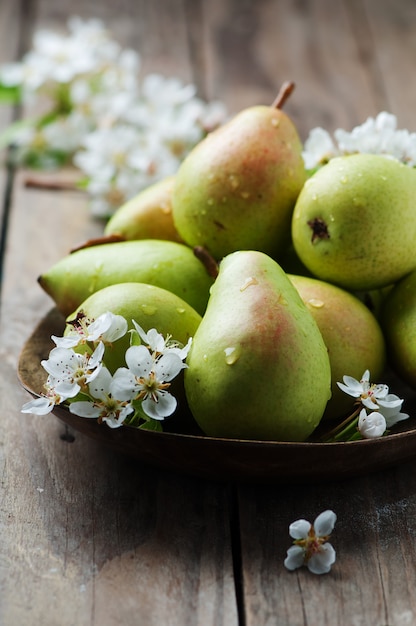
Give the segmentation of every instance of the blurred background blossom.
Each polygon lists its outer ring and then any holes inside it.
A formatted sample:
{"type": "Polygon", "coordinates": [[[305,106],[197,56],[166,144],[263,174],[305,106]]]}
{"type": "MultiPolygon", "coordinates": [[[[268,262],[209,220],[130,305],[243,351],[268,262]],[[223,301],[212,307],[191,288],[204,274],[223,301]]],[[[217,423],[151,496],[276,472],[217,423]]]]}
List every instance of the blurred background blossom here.
{"type": "Polygon", "coordinates": [[[8,128],[0,140],[2,147],[14,143],[18,163],[31,168],[49,169],[71,164],[80,170],[80,185],[89,193],[93,215],[108,217],[120,206],[150,184],[175,173],[181,162],[193,147],[209,132],[224,122],[227,116],[226,107],[220,101],[206,102],[199,98],[194,85],[182,83],[178,78],[156,74],[140,75],[141,57],[136,51],[121,48],[101,21],[94,19],[84,21],[77,17],[69,19],[65,35],[46,30],[35,32],[32,49],[18,62],[0,66],[0,88],[4,100],[23,104],[26,111],[35,110],[35,115],[25,117],[8,128]]]}

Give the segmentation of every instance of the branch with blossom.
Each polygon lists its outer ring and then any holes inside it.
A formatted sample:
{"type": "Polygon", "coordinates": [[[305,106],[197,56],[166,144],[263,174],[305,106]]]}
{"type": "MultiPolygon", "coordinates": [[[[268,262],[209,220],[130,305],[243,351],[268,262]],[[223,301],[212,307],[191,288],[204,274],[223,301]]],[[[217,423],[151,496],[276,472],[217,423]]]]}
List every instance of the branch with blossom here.
{"type": "Polygon", "coordinates": [[[70,324],[70,330],[62,337],[51,336],[56,346],[50,351],[48,359],[40,361],[47,375],[44,394],[24,404],[21,412],[42,415],[50,414],[57,405],[65,405],[71,413],[80,417],[97,419],[99,423],[103,422],[113,429],[124,424],[146,429],[161,430],[161,422],[176,411],[177,401],[169,390],[173,379],[187,366],[185,362],[191,343],[191,338],[184,347],[169,336],[165,337],[152,328],[146,333],[140,325],[133,321],[133,328],[129,332],[126,319],[110,312],[104,313],[95,320],[90,320],[81,311],[70,324]],[[130,343],[125,355],[126,367],[120,367],[113,373],[105,366],[106,350],[111,351],[113,344],[123,337],[130,332],[130,343]]]}
{"type": "Polygon", "coordinates": [[[370,382],[370,373],[367,369],[359,381],[350,376],[343,376],[343,382],[337,382],[338,387],[346,394],[356,399],[355,408],[351,414],[322,438],[326,442],[347,441],[376,438],[387,434],[389,429],[400,421],[407,419],[409,415],[400,411],[404,401],[395,394],[389,392],[389,387],[384,384],[375,384],[370,382]]]}
{"type": "Polygon", "coordinates": [[[412,167],[416,167],[416,133],[403,129],[398,129],[396,116],[383,111],[374,118],[370,117],[362,124],[356,127],[350,132],[340,128],[335,130],[333,138],[327,130],[320,127],[312,129],[304,144],[303,158],[307,169],[313,171],[326,163],[331,159],[337,156],[359,153],[384,155],[389,158],[394,158],[412,167]]]}
{"type": "Polygon", "coordinates": [[[121,48],[99,19],[84,20],[74,16],[68,22],[68,33],[62,34],[47,30],[36,31],[32,49],[18,62],[3,65],[0,69],[0,101],[24,103],[30,110],[33,105],[44,112],[39,116],[24,119],[9,127],[0,138],[0,148],[14,143],[16,160],[27,166],[45,169],[71,163],[80,170],[80,185],[90,195],[92,214],[108,217],[120,206],[146,187],[167,176],[175,174],[180,163],[187,154],[207,133],[223,122],[226,116],[225,106],[220,101],[206,102],[198,97],[194,84],[185,84],[177,78],[152,73],[140,78],[141,57],[137,51],[121,48]]]}

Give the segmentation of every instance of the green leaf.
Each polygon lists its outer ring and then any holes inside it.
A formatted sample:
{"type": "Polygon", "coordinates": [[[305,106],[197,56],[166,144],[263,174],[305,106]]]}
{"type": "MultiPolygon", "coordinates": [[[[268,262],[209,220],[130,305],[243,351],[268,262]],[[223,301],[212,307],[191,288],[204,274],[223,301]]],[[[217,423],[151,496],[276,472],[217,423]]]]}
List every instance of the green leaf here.
{"type": "Polygon", "coordinates": [[[151,419],[151,420],[145,422],[139,426],[140,429],[147,430],[162,432],[163,432],[163,428],[159,420],[155,420],[151,419]]]}
{"type": "Polygon", "coordinates": [[[141,339],[139,333],[135,330],[137,329],[133,328],[128,331],[130,334],[130,346],[137,346],[142,344],[141,339]]]}
{"type": "Polygon", "coordinates": [[[16,104],[20,102],[22,93],[20,86],[8,86],[0,83],[0,103],[7,104],[16,104]]]}

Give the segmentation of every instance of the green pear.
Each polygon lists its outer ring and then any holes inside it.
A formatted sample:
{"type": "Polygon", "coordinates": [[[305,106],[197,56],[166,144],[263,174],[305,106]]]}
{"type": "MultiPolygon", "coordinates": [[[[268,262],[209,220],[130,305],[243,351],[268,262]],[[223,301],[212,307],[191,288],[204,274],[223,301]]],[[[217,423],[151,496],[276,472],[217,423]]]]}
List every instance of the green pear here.
{"type": "Polygon", "coordinates": [[[70,313],[91,294],[108,285],[125,282],[139,282],[151,284],[167,289],[186,301],[201,314],[205,311],[209,295],[209,289],[214,279],[208,273],[203,263],[197,258],[189,247],[176,242],[157,240],[138,240],[101,244],[80,249],[62,258],[38,278],[39,282],[43,289],[51,296],[59,310],[66,316],[70,313]]]}
{"type": "Polygon", "coordinates": [[[188,367],[185,372],[185,389],[190,409],[197,423],[207,435],[228,438],[291,441],[304,441],[319,423],[330,395],[331,374],[328,353],[318,326],[284,271],[270,256],[258,251],[238,251],[226,256],[220,264],[218,276],[212,288],[206,312],[195,334],[187,360],[188,367]]]}
{"type": "MultiPolygon", "coordinates": [[[[67,319],[65,334],[71,331],[73,327],[70,321],[76,318],[77,314],[82,311],[91,320],[108,311],[121,315],[127,320],[129,330],[134,327],[132,320],[136,321],[146,332],[154,328],[165,337],[168,335],[179,344],[186,345],[189,339],[194,336],[201,321],[201,316],[186,302],[176,295],[169,291],[156,286],[135,282],[137,283],[121,283],[109,286],[97,291],[87,298],[67,319]]],[[[177,398],[178,407],[174,415],[162,423],[163,431],[183,432],[191,434],[195,434],[200,432],[189,410],[185,394],[183,372],[170,383],[169,391],[177,398]]],[[[118,368],[126,366],[125,353],[130,344],[130,332],[105,349],[105,364],[112,373],[118,368]]],[[[77,349],[83,351],[86,347],[81,347],[77,349]]]]}
{"type": "Polygon", "coordinates": [[[306,179],[306,173],[302,157],[302,147],[297,130],[289,117],[280,108],[259,105],[245,109],[221,127],[212,132],[193,149],[179,167],[176,177],[173,195],[173,219],[180,236],[188,245],[205,247],[217,261],[235,250],[254,249],[276,256],[289,244],[291,216],[296,199],[306,179]]]}
{"type": "MultiPolygon", "coordinates": [[[[195,333],[201,321],[201,317],[187,302],[168,290],[152,285],[135,282],[130,283],[126,282],[108,286],[97,291],[88,297],[67,317],[66,334],[73,328],[70,321],[75,319],[80,310],[91,320],[108,311],[122,316],[127,320],[129,329],[133,328],[133,319],[147,332],[153,327],[164,336],[169,335],[184,346],[195,333]]],[[[129,336],[127,335],[121,340],[117,341],[113,348],[110,368],[113,372],[117,367],[125,366],[124,355],[129,343],[129,336]]]]}
{"type": "Polygon", "coordinates": [[[389,363],[402,379],[413,388],[416,388],[416,270],[414,270],[396,284],[384,298],[381,313],[381,323],[387,343],[387,351],[389,363]]]}
{"type": "Polygon", "coordinates": [[[180,243],[181,239],[174,226],[172,214],[172,196],[175,176],[169,176],[143,190],[119,208],[107,222],[104,232],[105,236],[116,235],[125,240],[140,239],[156,239],[176,241],[180,243]]]}
{"type": "Polygon", "coordinates": [[[394,283],[416,266],[416,170],[394,159],[375,154],[356,154],[333,158],[306,182],[297,200],[293,215],[292,236],[294,247],[301,261],[316,277],[353,291],[373,290],[394,283]]]}
{"type": "Polygon", "coordinates": [[[339,389],[337,382],[342,382],[344,374],[360,380],[366,369],[370,371],[372,380],[377,379],[383,372],[386,362],[386,345],[380,325],[376,318],[363,302],[354,295],[337,286],[309,277],[288,275],[318,325],[328,350],[331,369],[331,383],[332,396],[326,407],[323,419],[337,418],[352,410],[353,399],[339,389]]]}

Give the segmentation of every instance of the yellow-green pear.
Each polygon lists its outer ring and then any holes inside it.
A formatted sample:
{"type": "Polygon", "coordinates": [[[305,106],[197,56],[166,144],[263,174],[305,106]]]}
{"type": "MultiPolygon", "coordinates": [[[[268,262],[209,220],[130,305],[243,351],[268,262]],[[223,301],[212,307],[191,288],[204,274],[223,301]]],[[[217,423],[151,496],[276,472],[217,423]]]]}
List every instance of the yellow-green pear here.
{"type": "MultiPolygon", "coordinates": [[[[146,333],[153,327],[166,338],[168,336],[180,345],[185,346],[194,335],[201,321],[201,316],[186,302],[170,291],[151,285],[140,283],[121,283],[106,287],[92,294],[67,318],[66,334],[72,330],[73,326],[70,322],[75,319],[80,312],[91,320],[97,319],[100,315],[109,311],[117,315],[122,315],[127,321],[129,329],[135,328],[132,320],[137,322],[146,333]]],[[[174,415],[162,423],[163,430],[177,432],[195,433],[199,431],[189,410],[185,396],[183,372],[169,383],[169,390],[179,403],[174,415]]],[[[106,345],[104,360],[105,364],[113,374],[117,368],[126,366],[125,353],[130,344],[130,333],[110,345],[106,345]]],[[[85,350],[85,346],[81,346],[77,350],[85,350]]]]}
{"type": "Polygon", "coordinates": [[[195,334],[187,360],[188,367],[185,372],[185,389],[190,409],[197,423],[207,435],[230,438],[289,441],[304,441],[319,424],[329,397],[331,380],[328,352],[317,324],[286,274],[272,258],[260,251],[239,251],[229,254],[221,261],[218,276],[212,288],[206,312],[195,334]]]}
{"type": "MultiPolygon", "coordinates": [[[[153,327],[165,337],[169,335],[176,341],[183,345],[194,335],[201,321],[201,316],[185,301],[170,291],[151,285],[135,282],[111,285],[97,291],[84,300],[67,318],[66,334],[71,331],[72,327],[71,321],[75,319],[80,311],[89,319],[94,320],[102,314],[109,311],[117,315],[121,315],[127,320],[129,329],[133,328],[133,319],[147,332],[153,327]]],[[[114,344],[110,368],[113,372],[117,367],[125,366],[124,354],[129,344],[129,338],[127,334],[123,339],[114,344]]]]}
{"type": "Polygon", "coordinates": [[[387,343],[388,359],[392,367],[403,380],[413,388],[416,388],[416,270],[414,270],[396,284],[384,298],[381,314],[381,323],[387,343]]]}
{"type": "Polygon", "coordinates": [[[297,200],[292,221],[292,238],[295,249],[301,261],[317,278],[334,283],[353,291],[373,290],[395,282],[416,267],[416,170],[393,158],[372,154],[355,154],[334,158],[315,173],[305,184],[297,200]]]}
{"type": "Polygon", "coordinates": [[[285,249],[290,240],[290,223],[294,204],[306,178],[306,173],[302,156],[302,145],[296,128],[291,119],[279,107],[259,105],[245,109],[221,127],[212,132],[195,147],[181,164],[176,175],[173,196],[173,219],[180,236],[188,245],[205,247],[217,261],[234,250],[255,249],[275,256],[285,249]]]}
{"type": "Polygon", "coordinates": [[[169,176],[143,190],[116,210],[107,223],[104,231],[104,235],[118,235],[123,240],[144,239],[158,239],[176,241],[180,243],[181,239],[174,226],[172,214],[172,196],[175,177],[169,176]]]}
{"type": "Polygon", "coordinates": [[[379,323],[374,315],[360,299],[341,288],[323,281],[304,276],[288,275],[318,325],[328,350],[331,368],[332,396],[326,407],[323,419],[340,417],[352,409],[354,400],[339,389],[337,382],[342,382],[344,374],[360,380],[366,369],[370,371],[372,380],[377,379],[383,372],[386,362],[386,349],[384,337],[379,323]]]}
{"type": "Polygon", "coordinates": [[[175,242],[159,240],[135,240],[101,244],[79,249],[62,258],[39,277],[39,282],[42,287],[53,299],[57,307],[65,316],[77,308],[89,295],[108,285],[125,282],[139,282],[151,284],[171,291],[186,301],[201,314],[205,311],[209,295],[209,289],[214,279],[209,274],[203,264],[188,246],[175,242]]]}

